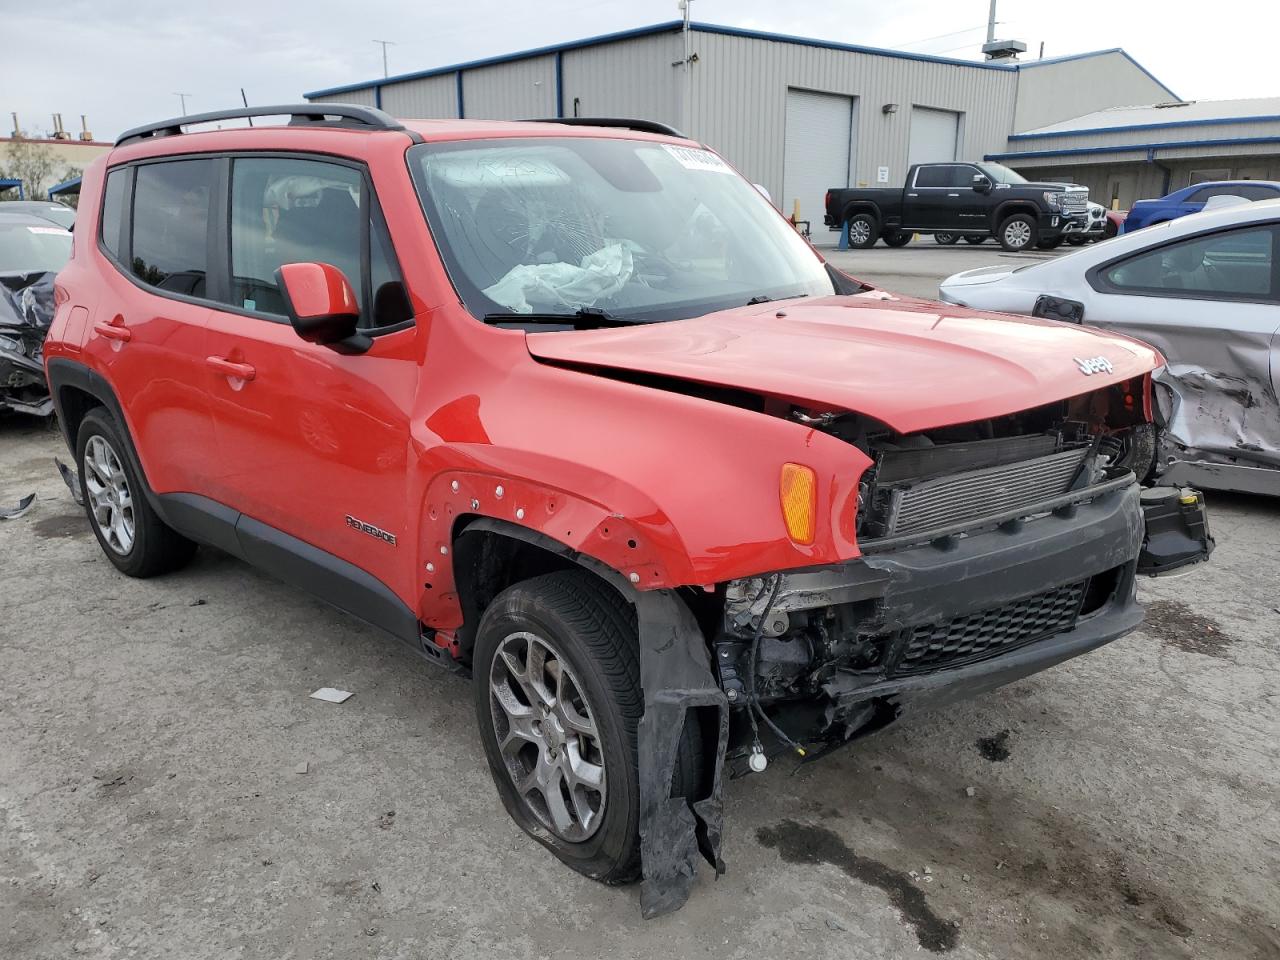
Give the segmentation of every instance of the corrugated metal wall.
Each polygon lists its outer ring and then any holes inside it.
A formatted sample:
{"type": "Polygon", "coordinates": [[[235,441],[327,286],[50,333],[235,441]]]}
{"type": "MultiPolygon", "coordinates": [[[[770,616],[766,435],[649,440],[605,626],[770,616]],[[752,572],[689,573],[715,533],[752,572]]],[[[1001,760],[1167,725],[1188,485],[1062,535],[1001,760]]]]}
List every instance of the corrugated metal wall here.
{"type": "Polygon", "coordinates": [[[415,79],[387,85],[382,88],[382,108],[393,116],[404,119],[457,118],[456,74],[449,73],[430,77],[415,79]]]}
{"type": "MultiPolygon", "coordinates": [[[[1153,129],[1128,129],[1079,134],[1065,133],[1058,135],[1010,139],[1007,150],[1015,153],[1112,146],[1124,147],[1139,144],[1144,145],[1166,143],[1185,143],[1190,141],[1230,140],[1266,137],[1280,139],[1280,121],[1260,121],[1246,124],[1207,124],[1190,127],[1169,127],[1153,129]]],[[[1160,154],[1201,148],[1197,147],[1172,147],[1159,149],[1160,154]]],[[[1269,150],[1268,145],[1242,144],[1248,150],[1269,150]]],[[[1211,144],[1207,149],[1225,149],[1211,144]]],[[[1228,150],[1236,150],[1236,146],[1228,146],[1228,150]]]]}
{"type": "Polygon", "coordinates": [[[575,98],[579,116],[612,116],[650,119],[682,127],[679,81],[683,72],[670,64],[683,57],[683,42],[679,33],[667,33],[563,52],[562,74],[564,114],[574,116],[575,98]]]}
{"type": "MultiPolygon", "coordinates": [[[[960,157],[976,159],[1005,143],[1013,116],[1016,75],[1011,71],[928,62],[695,31],[693,47],[699,58],[694,68],[691,118],[685,130],[720,151],[752,181],[763,184],[775,197],[782,194],[786,94],[788,87],[836,93],[859,98],[854,184],[875,186],[877,167],[888,166],[891,184],[902,184],[906,171],[912,105],[951,110],[961,113],[960,157]],[[881,108],[891,102],[899,105],[898,113],[884,114],[881,108]]],[[[821,211],[802,211],[802,217],[821,221],[821,211]]]]}
{"type": "Polygon", "coordinates": [[[555,77],[555,56],[549,55],[466,70],[463,74],[463,96],[465,117],[478,119],[513,119],[556,116],[555,77]]]}
{"type": "Polygon", "coordinates": [[[370,87],[353,90],[339,94],[311,98],[311,102],[348,103],[371,107],[376,106],[374,87],[370,87]]]}
{"type": "Polygon", "coordinates": [[[1061,62],[1025,65],[1017,74],[1017,98],[1012,127],[1013,132],[1022,132],[1110,107],[1158,103],[1174,99],[1167,90],[1121,53],[1114,52],[1061,62]]]}

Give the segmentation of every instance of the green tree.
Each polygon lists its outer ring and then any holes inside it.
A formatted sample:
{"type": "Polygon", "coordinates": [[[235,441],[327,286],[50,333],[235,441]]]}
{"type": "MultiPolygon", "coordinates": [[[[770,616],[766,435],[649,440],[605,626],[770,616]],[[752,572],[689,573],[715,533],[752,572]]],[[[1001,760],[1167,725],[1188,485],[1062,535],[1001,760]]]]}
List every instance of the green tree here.
{"type": "Polygon", "coordinates": [[[45,199],[45,188],[54,181],[54,175],[59,165],[56,155],[48,146],[16,138],[8,144],[4,155],[0,159],[0,177],[22,180],[27,199],[45,199]]]}

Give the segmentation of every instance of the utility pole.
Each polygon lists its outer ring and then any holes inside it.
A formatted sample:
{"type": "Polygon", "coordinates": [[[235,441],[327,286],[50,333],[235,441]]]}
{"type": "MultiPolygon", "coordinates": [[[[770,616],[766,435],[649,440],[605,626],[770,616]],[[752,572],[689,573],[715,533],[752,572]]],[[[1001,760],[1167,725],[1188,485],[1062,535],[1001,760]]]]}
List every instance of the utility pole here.
{"type": "Polygon", "coordinates": [[[990,5],[988,26],[986,42],[989,44],[995,40],[995,34],[997,7],[997,0],[991,0],[990,5]]]}
{"type": "Polygon", "coordinates": [[[173,95],[179,98],[181,105],[181,111],[183,116],[187,116],[186,99],[192,95],[188,93],[174,93],[173,95]]]}
{"type": "Polygon", "coordinates": [[[684,75],[682,130],[688,133],[691,127],[692,94],[691,89],[692,76],[691,71],[692,62],[691,39],[691,4],[694,0],[678,0],[678,7],[682,13],[683,21],[684,58],[682,62],[684,75]]]}
{"type": "Polygon", "coordinates": [[[382,52],[384,72],[384,79],[389,76],[388,68],[387,47],[391,45],[396,45],[395,41],[378,40],[374,39],[372,42],[382,45],[382,52]]]}

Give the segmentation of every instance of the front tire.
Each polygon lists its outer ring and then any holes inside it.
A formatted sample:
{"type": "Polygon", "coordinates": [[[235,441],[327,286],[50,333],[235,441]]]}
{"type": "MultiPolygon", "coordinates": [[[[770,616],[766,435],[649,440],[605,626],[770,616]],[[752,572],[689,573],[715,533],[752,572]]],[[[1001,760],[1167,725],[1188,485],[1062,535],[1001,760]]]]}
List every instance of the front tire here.
{"type": "Polygon", "coordinates": [[[935,242],[941,245],[954,245],[959,239],[959,235],[955,233],[944,232],[934,234],[934,238],[935,242]]]}
{"type": "Polygon", "coordinates": [[[128,456],[122,430],[104,409],[98,407],[86,414],[77,431],[77,462],[82,495],[90,525],[106,556],[120,572],[135,578],[146,578],[174,571],[186,565],[195,552],[196,544],[168,527],[155,512],[147,499],[145,487],[128,456]]]}
{"type": "MultiPolygon", "coordinates": [[[[574,870],[609,884],[632,882],[640,876],[639,791],[636,731],[645,706],[639,675],[639,648],[635,609],[618,593],[585,570],[565,570],[540,576],[506,588],[486,609],[479,626],[473,658],[474,702],[487,760],[502,801],[513,821],[574,870]]],[[[670,795],[687,796],[703,789],[701,732],[690,722],[685,728],[670,795]]]]}
{"type": "Polygon", "coordinates": [[[859,249],[865,249],[874,246],[878,233],[878,224],[874,217],[867,213],[858,213],[849,218],[848,225],[849,247],[859,249]]]}
{"type": "Polygon", "coordinates": [[[1034,218],[1026,214],[1014,214],[1002,222],[997,233],[997,238],[1004,250],[1010,252],[1021,252],[1035,246],[1038,240],[1038,227],[1034,218]]]}
{"type": "Polygon", "coordinates": [[[963,238],[966,242],[972,245],[979,245],[985,242],[987,238],[985,235],[978,235],[966,234],[963,238]]]}

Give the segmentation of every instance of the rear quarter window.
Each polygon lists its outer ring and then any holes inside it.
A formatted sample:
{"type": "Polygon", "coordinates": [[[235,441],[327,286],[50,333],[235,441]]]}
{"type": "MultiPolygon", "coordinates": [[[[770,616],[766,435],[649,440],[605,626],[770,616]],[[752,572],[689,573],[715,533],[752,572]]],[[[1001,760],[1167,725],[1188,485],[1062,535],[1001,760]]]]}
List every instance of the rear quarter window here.
{"type": "Polygon", "coordinates": [[[121,168],[110,172],[106,179],[102,209],[100,236],[103,247],[114,259],[120,260],[122,248],[122,234],[129,170],[121,168]]]}

